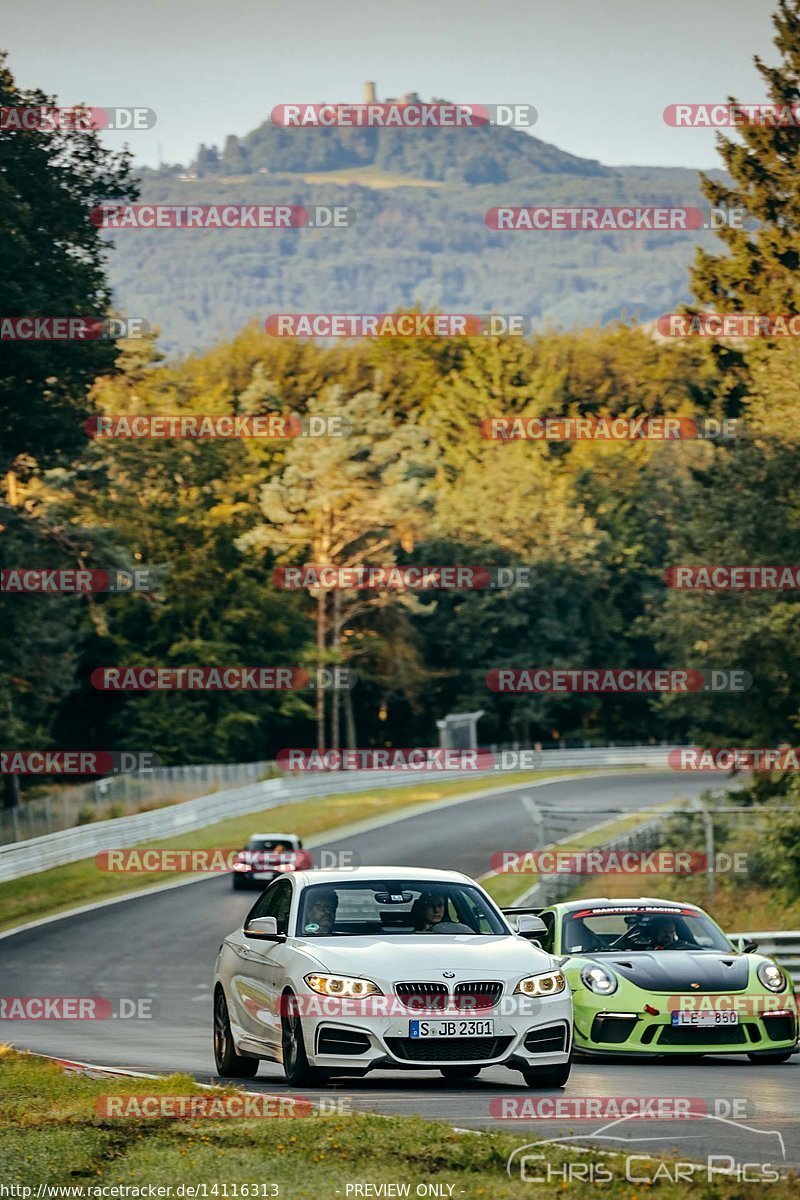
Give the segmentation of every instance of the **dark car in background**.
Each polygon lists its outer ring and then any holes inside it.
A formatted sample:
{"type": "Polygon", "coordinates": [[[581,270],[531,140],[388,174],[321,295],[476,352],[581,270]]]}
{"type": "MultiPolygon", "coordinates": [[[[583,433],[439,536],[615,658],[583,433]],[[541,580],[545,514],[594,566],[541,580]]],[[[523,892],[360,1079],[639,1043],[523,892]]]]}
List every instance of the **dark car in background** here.
{"type": "Polygon", "coordinates": [[[235,891],[254,886],[263,888],[279,875],[301,869],[310,869],[313,865],[310,854],[304,850],[299,836],[295,834],[270,834],[252,834],[245,847],[235,856],[232,866],[232,884],[235,891]]]}

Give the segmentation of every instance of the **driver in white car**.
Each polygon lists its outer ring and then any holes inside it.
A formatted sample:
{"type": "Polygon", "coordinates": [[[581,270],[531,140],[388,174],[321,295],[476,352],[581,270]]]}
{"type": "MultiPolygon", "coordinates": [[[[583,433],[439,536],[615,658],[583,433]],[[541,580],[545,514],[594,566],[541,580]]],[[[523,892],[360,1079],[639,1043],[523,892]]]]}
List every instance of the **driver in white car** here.
{"type": "Polygon", "coordinates": [[[338,905],[338,897],[335,889],[324,889],[320,888],[314,890],[308,904],[305,920],[304,932],[308,935],[324,937],[332,935],[334,927],[338,905]]]}

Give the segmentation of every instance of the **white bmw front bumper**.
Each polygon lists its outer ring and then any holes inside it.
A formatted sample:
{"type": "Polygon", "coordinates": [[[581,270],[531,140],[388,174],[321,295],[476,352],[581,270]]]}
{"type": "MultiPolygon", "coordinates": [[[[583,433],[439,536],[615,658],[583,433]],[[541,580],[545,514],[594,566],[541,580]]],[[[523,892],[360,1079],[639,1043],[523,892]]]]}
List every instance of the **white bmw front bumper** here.
{"type": "Polygon", "coordinates": [[[508,1065],[520,1069],[559,1065],[569,1060],[572,1043],[572,1003],[569,989],[552,996],[534,999],[517,996],[503,996],[495,1006],[468,1011],[409,1011],[395,996],[375,997],[373,1001],[387,1000],[388,1015],[380,1015],[380,1004],[327,1005],[326,998],[320,997],[319,1016],[313,1001],[301,1020],[308,1059],[313,1066],[333,1070],[366,1072],[375,1069],[437,1069],[448,1066],[473,1066],[508,1065]],[[411,1036],[425,1022],[434,1036],[411,1036]],[[447,1036],[439,1032],[445,1022],[447,1036]]]}

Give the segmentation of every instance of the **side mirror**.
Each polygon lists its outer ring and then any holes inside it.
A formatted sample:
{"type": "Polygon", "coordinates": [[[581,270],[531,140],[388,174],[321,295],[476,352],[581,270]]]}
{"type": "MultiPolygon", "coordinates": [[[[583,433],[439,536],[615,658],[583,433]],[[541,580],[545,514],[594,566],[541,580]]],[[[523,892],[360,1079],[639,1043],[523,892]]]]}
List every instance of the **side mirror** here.
{"type": "Polygon", "coordinates": [[[756,942],[751,939],[747,939],[741,935],[729,935],[729,939],[736,950],[740,953],[750,953],[755,952],[758,948],[756,942]]]}
{"type": "Polygon", "coordinates": [[[267,916],[253,919],[246,924],[243,929],[244,937],[263,940],[283,940],[283,935],[278,934],[277,923],[277,919],[273,916],[267,916]]]}
{"type": "Polygon", "coordinates": [[[547,927],[545,923],[541,918],[534,915],[522,915],[517,920],[517,934],[521,937],[531,940],[535,940],[542,935],[547,934],[547,927]]]}

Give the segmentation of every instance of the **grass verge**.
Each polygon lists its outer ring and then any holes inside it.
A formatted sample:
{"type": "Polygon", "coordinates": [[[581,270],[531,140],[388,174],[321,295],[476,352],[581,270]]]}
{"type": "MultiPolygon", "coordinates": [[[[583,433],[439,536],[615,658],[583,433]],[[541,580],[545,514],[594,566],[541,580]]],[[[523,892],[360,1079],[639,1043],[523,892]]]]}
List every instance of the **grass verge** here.
{"type": "MultiPolygon", "coordinates": [[[[527,1182],[506,1175],[506,1162],[516,1148],[539,1137],[557,1137],[562,1132],[546,1121],[547,1132],[489,1132],[478,1136],[459,1133],[446,1124],[409,1117],[381,1117],[354,1113],[296,1118],[205,1120],[110,1118],[96,1115],[96,1103],[104,1096],[205,1094],[190,1077],[176,1075],[155,1080],[117,1078],[99,1079],[65,1073],[53,1063],[0,1047],[0,1181],[8,1187],[29,1188],[30,1192],[8,1192],[27,1200],[42,1186],[82,1189],[62,1194],[93,1199],[91,1188],[171,1187],[173,1198],[205,1184],[194,1196],[277,1196],[283,1200],[346,1200],[348,1184],[374,1185],[359,1195],[380,1196],[388,1184],[408,1184],[412,1198],[420,1184],[440,1189],[425,1194],[464,1200],[544,1200],[556,1194],[584,1195],[588,1183],[578,1180],[572,1187],[527,1182]]],[[[554,1171],[566,1162],[602,1162],[615,1176],[602,1187],[608,1200],[633,1200],[642,1189],[625,1180],[624,1158],[610,1159],[593,1150],[577,1153],[557,1146],[540,1147],[554,1171]]],[[[733,1176],[705,1175],[697,1177],[704,1200],[733,1200],[760,1195],[757,1184],[742,1184],[733,1176]]],[[[669,1160],[653,1159],[648,1168],[659,1180],[646,1190],[661,1200],[685,1198],[688,1185],[670,1180],[669,1160]]],[[[796,1176],[769,1184],[771,1200],[787,1200],[797,1192],[796,1176]]],[[[640,1157],[635,1164],[640,1177],[644,1166],[640,1157]]]]}
{"type": "MultiPolygon", "coordinates": [[[[561,851],[574,851],[590,849],[622,835],[651,820],[658,815],[658,808],[645,811],[627,814],[623,817],[614,818],[593,829],[554,843],[546,848],[561,851]]],[[[500,906],[510,906],[538,883],[539,874],[534,869],[523,872],[494,872],[480,879],[481,886],[488,891],[500,906]]],[[[588,895],[609,895],[592,882],[588,895]]]]}
{"type": "MultiPolygon", "coordinates": [[[[501,780],[483,778],[432,783],[324,796],[293,804],[286,804],[227,820],[184,835],[141,844],[138,848],[189,849],[229,849],[241,847],[255,829],[292,831],[309,838],[360,822],[379,818],[500,785],[501,780]]],[[[92,857],[16,880],[0,883],[0,930],[10,929],[21,923],[68,910],[94,900],[101,900],[181,878],[177,872],[111,873],[99,869],[92,857]]],[[[586,769],[576,768],[569,770],[514,773],[503,778],[502,785],[540,781],[560,776],[587,774],[586,769]]]]}
{"type": "MultiPolygon", "coordinates": [[[[735,876],[717,876],[713,898],[710,897],[706,873],[687,875],[658,875],[656,884],[659,898],[682,901],[700,906],[726,931],[735,932],[778,930],[795,930],[800,928],[800,897],[789,900],[777,893],[774,887],[735,876]]],[[[642,893],[641,876],[637,885],[634,877],[606,874],[580,885],[571,897],[575,899],[598,895],[614,898],[628,898],[642,893]]]]}

